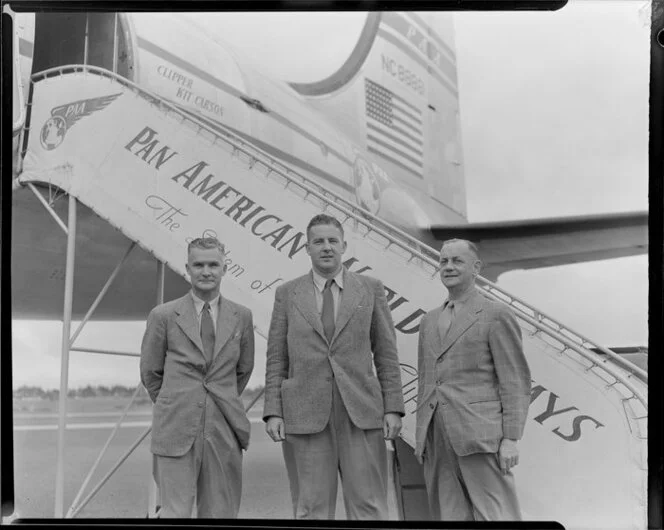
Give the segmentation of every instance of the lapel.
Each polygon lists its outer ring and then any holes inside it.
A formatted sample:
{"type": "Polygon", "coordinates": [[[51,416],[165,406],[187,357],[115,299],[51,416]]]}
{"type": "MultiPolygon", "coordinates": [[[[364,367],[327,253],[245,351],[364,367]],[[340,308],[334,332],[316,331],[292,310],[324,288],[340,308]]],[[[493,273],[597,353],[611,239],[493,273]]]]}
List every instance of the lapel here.
{"type": "Polygon", "coordinates": [[[176,322],[185,334],[197,347],[200,355],[204,357],[203,351],[203,347],[200,335],[199,325],[193,299],[190,293],[181,298],[179,304],[175,307],[176,318],[176,322]]]}
{"type": "Polygon", "coordinates": [[[238,318],[235,309],[230,301],[220,296],[219,302],[220,302],[216,325],[215,342],[213,354],[213,361],[216,359],[220,351],[229,339],[236,327],[238,322],[238,318]]]}
{"type": "Polygon", "coordinates": [[[295,285],[293,296],[293,303],[298,310],[320,336],[327,342],[322,325],[321,319],[317,309],[314,289],[313,274],[311,273],[301,277],[299,282],[295,285]]]}
{"type": "Polygon", "coordinates": [[[344,287],[341,293],[341,300],[335,324],[335,331],[331,342],[333,342],[348,322],[363,298],[365,293],[365,288],[361,281],[352,273],[347,271],[344,266],[343,275],[343,279],[344,287]]]}
{"type": "Polygon", "coordinates": [[[446,336],[442,341],[440,355],[444,354],[458,339],[464,333],[479,319],[478,313],[483,310],[482,295],[477,292],[467,301],[461,313],[457,314],[446,336]]]}
{"type": "Polygon", "coordinates": [[[442,310],[442,305],[432,310],[428,319],[428,323],[424,338],[425,342],[436,359],[442,353],[442,339],[440,335],[438,323],[442,310]]]}

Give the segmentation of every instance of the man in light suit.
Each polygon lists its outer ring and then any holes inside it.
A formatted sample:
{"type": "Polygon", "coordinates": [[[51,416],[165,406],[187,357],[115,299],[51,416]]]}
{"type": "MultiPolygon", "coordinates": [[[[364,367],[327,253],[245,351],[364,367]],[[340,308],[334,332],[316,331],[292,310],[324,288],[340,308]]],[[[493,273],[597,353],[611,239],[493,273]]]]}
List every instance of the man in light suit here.
{"type": "Polygon", "coordinates": [[[334,519],[339,473],[341,476],[346,512],[349,519],[387,519],[387,457],[385,441],[393,439],[399,434],[404,407],[395,332],[383,285],[379,280],[345,270],[340,259],[346,249],[343,228],[336,218],[322,214],[314,217],[307,226],[307,250],[312,262],[312,271],[277,288],[268,339],[264,412],[267,433],[276,442],[284,442],[283,451],[290,484],[295,518],[334,519]]]}
{"type": "Polygon", "coordinates": [[[191,518],[195,501],[198,518],[235,518],[239,509],[242,484],[242,450],[248,447],[250,427],[240,396],[250,377],[254,362],[254,333],[251,310],[220,296],[220,282],[226,271],[224,247],[216,238],[194,239],[189,245],[186,269],[190,276],[192,290],[183,297],[156,307],[148,316],[147,327],[142,343],[140,365],[141,379],[154,404],[151,450],[156,456],[156,479],[161,497],[161,517],[191,518]]]}
{"type": "Polygon", "coordinates": [[[522,437],[530,401],[531,376],[522,347],[520,327],[508,305],[488,299],[476,290],[475,281],[481,266],[476,246],[469,241],[454,239],[443,243],[440,254],[441,278],[450,295],[443,305],[426,314],[420,323],[418,355],[418,402],[416,414],[416,456],[424,465],[425,481],[432,517],[443,520],[520,520],[521,516],[511,468],[519,463],[517,441],[522,437]]]}

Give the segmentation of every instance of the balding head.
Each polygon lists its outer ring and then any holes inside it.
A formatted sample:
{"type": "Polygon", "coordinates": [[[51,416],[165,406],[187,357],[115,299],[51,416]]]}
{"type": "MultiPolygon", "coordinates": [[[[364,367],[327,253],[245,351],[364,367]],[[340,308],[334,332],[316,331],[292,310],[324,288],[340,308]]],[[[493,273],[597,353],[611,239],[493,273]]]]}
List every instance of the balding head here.
{"type": "Polygon", "coordinates": [[[461,243],[465,244],[468,250],[473,253],[475,258],[480,261],[479,251],[477,245],[470,241],[465,239],[454,238],[444,241],[441,247],[441,257],[442,255],[442,250],[445,245],[456,243],[461,243]]]}

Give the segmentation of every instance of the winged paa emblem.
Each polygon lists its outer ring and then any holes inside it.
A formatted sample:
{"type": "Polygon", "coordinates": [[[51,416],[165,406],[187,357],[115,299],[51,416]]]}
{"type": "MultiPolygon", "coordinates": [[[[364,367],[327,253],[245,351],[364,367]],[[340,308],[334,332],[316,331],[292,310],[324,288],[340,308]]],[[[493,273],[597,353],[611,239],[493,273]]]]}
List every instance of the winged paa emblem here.
{"type": "Polygon", "coordinates": [[[41,130],[40,137],[42,146],[47,150],[52,150],[58,147],[62,142],[68,129],[72,127],[78,120],[95,112],[104,109],[119,96],[123,93],[120,93],[101,97],[81,100],[56,107],[51,110],[51,117],[46,120],[41,130]]]}

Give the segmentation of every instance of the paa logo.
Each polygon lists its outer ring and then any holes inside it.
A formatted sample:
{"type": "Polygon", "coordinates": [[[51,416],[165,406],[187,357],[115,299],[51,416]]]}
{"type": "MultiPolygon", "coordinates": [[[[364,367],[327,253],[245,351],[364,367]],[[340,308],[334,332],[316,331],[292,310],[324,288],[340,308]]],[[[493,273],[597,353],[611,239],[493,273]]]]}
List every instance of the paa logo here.
{"type": "Polygon", "coordinates": [[[106,107],[123,93],[119,93],[113,95],[77,101],[72,103],[53,108],[51,112],[51,117],[46,120],[41,130],[40,138],[42,146],[48,150],[52,150],[56,148],[61,144],[68,129],[80,119],[106,107]]]}

